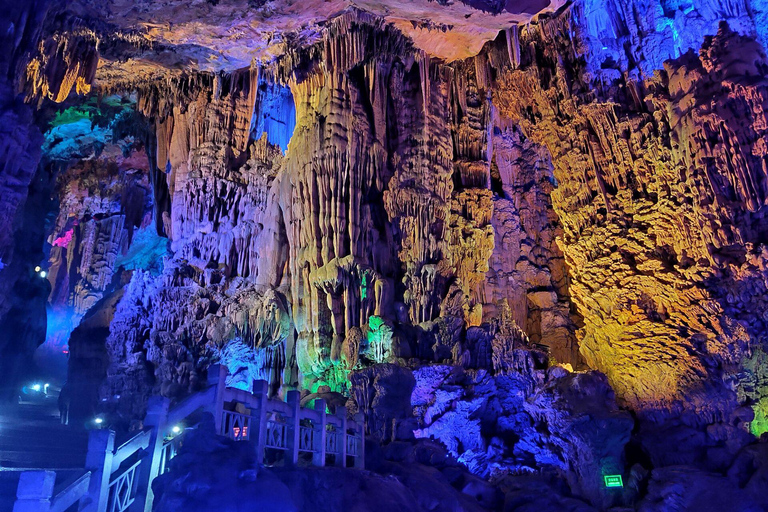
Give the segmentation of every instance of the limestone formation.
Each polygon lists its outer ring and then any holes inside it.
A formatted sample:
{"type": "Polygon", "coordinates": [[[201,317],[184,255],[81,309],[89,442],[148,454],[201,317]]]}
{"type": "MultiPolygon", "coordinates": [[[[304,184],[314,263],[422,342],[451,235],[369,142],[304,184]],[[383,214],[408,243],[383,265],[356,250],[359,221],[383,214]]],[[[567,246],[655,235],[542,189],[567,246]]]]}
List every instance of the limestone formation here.
{"type": "MultiPolygon", "coordinates": [[[[666,64],[664,72],[644,82],[631,81],[602,94],[614,94],[613,102],[597,103],[594,91],[580,89],[574,53],[531,56],[530,66],[503,75],[493,99],[500,112],[522,125],[531,138],[551,151],[558,187],[552,193],[553,205],[563,226],[562,247],[570,277],[570,294],[584,320],[579,349],[589,365],[605,372],[620,397],[654,422],[694,413],[698,424],[728,423],[737,404],[728,369],[737,365],[762,343],[762,316],[753,307],[764,294],[764,279],[754,259],[759,249],[759,230],[738,227],[742,218],[748,226],[756,226],[764,199],[754,184],[764,172],[759,141],[765,137],[761,106],[753,107],[763,96],[761,75],[765,65],[761,51],[723,26],[717,35],[706,40],[699,57],[689,53],[666,64]],[[755,56],[748,69],[729,66],[727,72],[712,60],[714,55],[725,56],[724,48],[736,47],[755,56]],[[552,74],[548,82],[542,82],[541,74],[546,65],[552,74]],[[750,288],[749,297],[733,290],[750,288]],[[564,75],[566,59],[574,66],[564,75]],[[742,137],[746,147],[731,142],[742,137]],[[532,103],[518,98],[539,98],[532,103]]],[[[563,18],[553,21],[547,30],[527,32],[534,46],[568,28],[563,18]]]]}
{"type": "MultiPolygon", "coordinates": [[[[318,398],[365,413],[372,467],[398,483],[360,474],[340,485],[334,474],[260,474],[227,445],[215,449],[233,454],[244,471],[226,466],[238,492],[256,494],[268,478],[290,496],[282,505],[311,508],[305,497],[331,482],[345,496],[366,487],[414,510],[534,509],[694,509],[706,502],[676,494],[728,488],[724,501],[761,507],[758,437],[768,430],[768,233],[765,228],[768,209],[768,9],[761,0],[676,2],[629,0],[554,2],[335,0],[324,2],[75,0],[59,6],[40,1],[10,7],[0,27],[0,317],[0,373],[13,390],[15,363],[29,364],[37,344],[69,353],[69,387],[78,394],[72,418],[103,413],[122,429],[138,429],[151,394],[180,400],[202,388],[209,365],[217,361],[229,369],[228,385],[246,390],[263,378],[274,398],[299,389],[304,405],[318,398]],[[606,474],[623,476],[624,491],[606,488],[606,474]]],[[[197,498],[171,485],[160,502],[167,510],[197,498]]],[[[175,467],[167,482],[187,478],[175,467]]],[[[189,456],[207,461],[213,451],[189,456]]],[[[209,481],[193,468],[188,477],[209,481]]]]}

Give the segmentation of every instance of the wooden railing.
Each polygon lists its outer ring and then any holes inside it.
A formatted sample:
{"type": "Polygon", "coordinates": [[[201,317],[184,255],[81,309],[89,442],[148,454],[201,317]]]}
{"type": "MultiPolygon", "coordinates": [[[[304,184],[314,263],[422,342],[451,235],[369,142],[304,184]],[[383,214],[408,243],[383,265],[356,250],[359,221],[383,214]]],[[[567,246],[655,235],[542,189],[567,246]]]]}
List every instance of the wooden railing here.
{"type": "Polygon", "coordinates": [[[84,512],[151,512],[154,499],[151,483],[157,476],[166,472],[183,439],[183,425],[190,416],[202,410],[213,413],[217,432],[236,441],[253,442],[259,462],[267,463],[267,450],[281,455],[284,465],[298,465],[302,454],[311,454],[311,464],[325,466],[329,455],[336,466],[346,467],[351,458],[355,467],[364,468],[363,423],[361,415],[348,421],[346,408],[338,407],[334,415],[327,414],[325,400],[315,400],[314,409],[301,408],[299,391],[288,391],[287,402],[268,398],[266,381],[255,381],[252,392],[225,387],[226,371],[223,367],[213,366],[209,370],[208,388],[193,394],[171,408],[168,398],[150,397],[143,430],[118,447],[114,448],[115,434],[112,430],[94,430],[90,432],[84,474],[54,496],[56,471],[25,471],[20,475],[14,512],[64,512],[79,503],[77,510],[84,512]]]}

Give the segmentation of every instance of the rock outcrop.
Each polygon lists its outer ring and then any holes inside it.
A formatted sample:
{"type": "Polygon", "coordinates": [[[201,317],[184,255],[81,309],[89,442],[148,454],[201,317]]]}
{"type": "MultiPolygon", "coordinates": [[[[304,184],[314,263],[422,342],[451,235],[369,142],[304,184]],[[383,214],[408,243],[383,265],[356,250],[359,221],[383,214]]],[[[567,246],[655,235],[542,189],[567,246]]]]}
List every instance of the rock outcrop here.
{"type": "Polygon", "coordinates": [[[575,374],[554,366],[547,371],[536,368],[535,353],[519,349],[514,356],[517,361],[516,369],[493,374],[482,370],[465,371],[451,366],[427,366],[415,371],[416,384],[413,391],[412,404],[418,427],[414,432],[417,437],[433,438],[442,442],[453,456],[466,465],[472,472],[498,481],[508,474],[533,474],[539,472],[554,472],[567,481],[574,494],[588,498],[595,505],[608,506],[613,505],[616,497],[605,489],[601,480],[604,474],[621,474],[625,467],[624,451],[634,423],[627,413],[618,410],[613,394],[604,377],[598,374],[575,374]]]}
{"type": "MultiPolygon", "coordinates": [[[[502,74],[492,100],[502,114],[520,124],[531,139],[550,151],[558,186],[550,196],[564,231],[560,243],[569,270],[571,299],[583,317],[584,326],[580,331],[580,350],[589,366],[604,371],[620,397],[656,425],[670,420],[681,431],[717,423],[739,439],[737,409],[738,368],[762,343],[763,321],[760,304],[765,293],[760,228],[765,198],[759,185],[764,179],[764,79],[765,58],[754,42],[736,35],[723,25],[717,35],[706,40],[699,56],[689,53],[665,64],[665,70],[647,81],[619,80],[605,90],[586,88],[587,72],[570,46],[558,51],[557,41],[570,39],[574,19],[560,16],[535,31],[529,29],[524,47],[548,49],[542,54],[524,54],[522,68],[502,74]],[[747,53],[749,65],[735,66],[747,53]],[[726,50],[739,48],[737,55],[726,50]]],[[[680,446],[680,435],[657,451],[666,452],[680,446]]],[[[700,447],[716,447],[720,442],[715,435],[699,443],[700,447]]],[[[672,433],[668,430],[653,439],[660,441],[672,433]]]]}
{"type": "Polygon", "coordinates": [[[25,369],[32,367],[32,355],[35,349],[45,338],[45,297],[48,293],[47,283],[42,282],[33,270],[43,259],[41,239],[44,235],[41,223],[41,212],[35,207],[44,203],[48,180],[44,177],[31,187],[41,156],[42,136],[34,121],[34,111],[17,96],[18,79],[24,67],[26,56],[34,47],[40,36],[46,13],[46,2],[29,2],[3,6],[5,12],[0,22],[0,106],[0,320],[3,326],[0,335],[0,400],[15,399],[15,389],[27,375],[25,369]]]}

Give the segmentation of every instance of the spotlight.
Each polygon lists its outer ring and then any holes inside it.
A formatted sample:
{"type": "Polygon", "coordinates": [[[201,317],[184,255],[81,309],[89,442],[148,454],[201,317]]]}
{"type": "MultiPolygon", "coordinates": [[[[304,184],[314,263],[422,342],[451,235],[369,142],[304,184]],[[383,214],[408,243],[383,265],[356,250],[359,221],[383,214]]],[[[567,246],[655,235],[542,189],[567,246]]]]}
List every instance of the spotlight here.
{"type": "Polygon", "coordinates": [[[40,271],[39,272],[39,276],[44,279],[47,275],[47,272],[43,270],[42,270],[40,271]]]}
{"type": "Polygon", "coordinates": [[[179,434],[182,430],[180,426],[178,425],[174,425],[171,430],[173,434],[179,434]]]}
{"type": "Polygon", "coordinates": [[[41,385],[39,384],[35,384],[31,387],[33,391],[39,392],[41,389],[41,385]]]}
{"type": "Polygon", "coordinates": [[[36,266],[34,269],[34,270],[36,273],[41,271],[41,267],[40,266],[36,266]]]}
{"type": "Polygon", "coordinates": [[[103,422],[104,421],[103,418],[99,417],[97,417],[93,420],[96,425],[101,425],[103,422]]]}

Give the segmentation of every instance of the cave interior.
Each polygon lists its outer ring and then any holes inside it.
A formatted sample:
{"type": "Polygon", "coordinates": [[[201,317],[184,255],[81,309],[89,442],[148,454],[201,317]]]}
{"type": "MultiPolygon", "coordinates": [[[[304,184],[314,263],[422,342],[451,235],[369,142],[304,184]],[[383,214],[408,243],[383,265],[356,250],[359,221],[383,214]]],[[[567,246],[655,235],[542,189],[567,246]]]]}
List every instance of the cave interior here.
{"type": "Polygon", "coordinates": [[[11,511],[377,511],[768,512],[768,2],[762,0],[284,0],[1,0],[0,26],[0,509],[11,511]]]}

